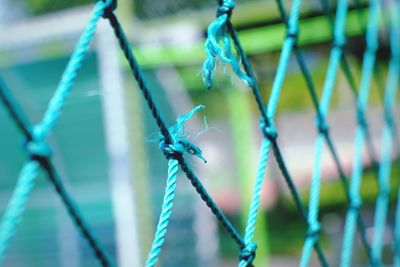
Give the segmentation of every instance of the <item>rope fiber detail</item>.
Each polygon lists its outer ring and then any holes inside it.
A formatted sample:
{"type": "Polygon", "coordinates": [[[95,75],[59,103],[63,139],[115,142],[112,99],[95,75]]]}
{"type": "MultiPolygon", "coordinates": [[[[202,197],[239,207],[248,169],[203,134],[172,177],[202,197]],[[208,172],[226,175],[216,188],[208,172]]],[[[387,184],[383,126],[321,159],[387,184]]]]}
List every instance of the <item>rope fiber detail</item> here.
{"type": "MultiPolygon", "coordinates": [[[[95,238],[88,225],[83,219],[73,199],[65,189],[51,159],[52,151],[46,140],[59,120],[62,109],[92,42],[98,21],[102,17],[109,21],[119,42],[122,51],[129,64],[133,76],[160,130],[159,147],[168,161],[168,176],[162,208],[146,266],[155,266],[165,240],[175,197],[177,175],[180,167],[199,195],[239,247],[239,267],[252,266],[256,255],[257,245],[253,241],[260,201],[261,190],[271,149],[301,216],[308,227],[299,266],[309,266],[313,248],[322,266],[329,266],[318,239],[321,226],[318,220],[321,179],[321,161],[324,142],[331,153],[349,203],[344,231],[341,266],[350,266],[354,234],[356,223],[371,266],[380,266],[382,259],[382,241],[387,217],[393,142],[400,150],[400,144],[393,114],[394,102],[398,88],[400,64],[400,37],[395,25],[400,25],[398,11],[400,4],[396,3],[391,15],[391,55],[383,102],[382,150],[379,162],[373,146],[366,111],[372,79],[376,65],[381,0],[371,0],[366,37],[366,50],[364,55],[360,88],[358,93],[344,50],[346,43],[345,28],[348,4],[346,0],[338,0],[336,15],[332,14],[327,0],[320,0],[332,25],[333,39],[328,68],[321,98],[319,102],[311,75],[301,50],[297,43],[301,0],[292,0],[290,16],[287,16],[282,0],[277,0],[278,8],[286,27],[286,33],[269,99],[266,105],[249,61],[230,19],[235,5],[234,0],[219,0],[215,19],[208,28],[208,34],[205,42],[206,58],[203,65],[203,80],[209,90],[212,86],[214,72],[218,60],[232,67],[233,73],[250,88],[260,113],[260,132],[264,135],[260,147],[258,167],[245,232],[243,238],[210,196],[184,157],[194,155],[206,163],[202,150],[190,141],[185,134],[184,123],[205,106],[198,106],[188,113],[178,117],[175,126],[167,127],[162,115],[154,101],[139,64],[135,58],[127,38],[114,12],[117,7],[117,0],[98,0],[94,6],[91,17],[76,46],[41,121],[33,127],[0,79],[0,98],[21,132],[25,135],[28,158],[19,175],[15,189],[0,225],[0,265],[22,216],[39,171],[45,171],[75,224],[88,242],[102,266],[113,266],[114,264],[95,238]],[[274,120],[292,51],[295,56],[305,79],[316,113],[316,136],[309,204],[307,213],[287,167],[277,140],[278,132],[274,120]],[[353,170],[349,184],[330,135],[327,117],[339,66],[341,67],[357,100],[356,111],[357,128],[354,145],[355,149],[353,170]],[[364,148],[368,153],[373,166],[379,166],[377,175],[379,190],[376,207],[373,241],[371,247],[366,237],[365,223],[359,213],[362,202],[359,192],[363,170],[362,159],[364,148]]],[[[400,238],[399,201],[394,232],[394,265],[400,266],[400,238]]]]}

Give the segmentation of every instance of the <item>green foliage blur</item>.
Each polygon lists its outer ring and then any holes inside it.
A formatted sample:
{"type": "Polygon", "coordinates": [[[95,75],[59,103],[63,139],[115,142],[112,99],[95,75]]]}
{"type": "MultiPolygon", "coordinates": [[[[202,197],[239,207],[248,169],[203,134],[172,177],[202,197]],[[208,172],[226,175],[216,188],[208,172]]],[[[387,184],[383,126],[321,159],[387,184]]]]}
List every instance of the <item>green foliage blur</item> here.
{"type": "Polygon", "coordinates": [[[24,4],[26,9],[29,14],[36,15],[48,13],[60,10],[71,7],[81,6],[93,2],[93,0],[17,0],[19,1],[23,4],[24,4]]]}

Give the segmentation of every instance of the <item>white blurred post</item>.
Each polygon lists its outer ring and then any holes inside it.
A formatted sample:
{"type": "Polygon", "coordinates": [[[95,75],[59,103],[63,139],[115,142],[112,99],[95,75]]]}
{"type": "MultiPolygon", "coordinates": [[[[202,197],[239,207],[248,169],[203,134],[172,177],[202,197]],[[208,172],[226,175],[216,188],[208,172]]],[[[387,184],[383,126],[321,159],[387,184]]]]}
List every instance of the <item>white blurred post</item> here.
{"type": "Polygon", "coordinates": [[[109,170],[112,202],[116,228],[116,240],[117,248],[118,266],[123,267],[132,267],[141,266],[140,242],[138,232],[137,211],[132,181],[132,162],[129,150],[128,131],[126,114],[125,99],[123,84],[123,71],[119,59],[120,54],[117,41],[110,27],[106,21],[102,21],[99,25],[97,37],[97,49],[99,65],[99,73],[101,84],[103,100],[103,111],[107,148],[109,159],[109,170]]]}

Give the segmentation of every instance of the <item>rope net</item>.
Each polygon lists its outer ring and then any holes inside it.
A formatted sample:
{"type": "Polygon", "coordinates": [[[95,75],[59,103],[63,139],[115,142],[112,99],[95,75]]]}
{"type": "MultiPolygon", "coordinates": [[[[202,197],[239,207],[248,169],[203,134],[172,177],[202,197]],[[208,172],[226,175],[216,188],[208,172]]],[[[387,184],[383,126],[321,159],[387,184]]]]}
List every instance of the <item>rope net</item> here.
{"type": "MultiPolygon", "coordinates": [[[[320,99],[307,62],[298,41],[301,0],[293,0],[289,11],[281,0],[275,0],[286,29],[286,33],[268,102],[264,102],[256,77],[234,26],[230,20],[236,3],[231,0],[219,0],[215,20],[209,24],[205,46],[206,56],[202,71],[204,83],[208,89],[212,89],[215,69],[217,62],[228,65],[252,92],[260,114],[260,130],[263,136],[259,150],[259,161],[245,231],[243,235],[235,228],[209,194],[187,160],[186,156],[196,156],[205,161],[201,149],[187,139],[183,124],[205,106],[198,106],[188,113],[178,117],[175,125],[168,127],[154,100],[139,63],[136,59],[122,27],[114,11],[117,7],[117,0],[103,0],[95,3],[91,16],[79,39],[57,87],[40,122],[34,125],[30,122],[4,82],[0,80],[0,97],[7,110],[26,139],[25,146],[28,158],[21,170],[16,187],[2,218],[0,228],[0,265],[3,260],[12,238],[22,218],[23,213],[39,172],[44,172],[54,186],[73,222],[91,247],[101,266],[116,266],[114,260],[110,258],[94,235],[89,225],[80,212],[77,204],[65,188],[51,157],[52,153],[46,139],[56,125],[83,61],[88,53],[99,20],[103,18],[109,21],[133,76],[159,129],[159,147],[168,162],[168,172],[163,203],[154,239],[145,266],[156,266],[164,242],[174,203],[177,175],[180,169],[186,176],[198,194],[238,247],[238,267],[252,266],[256,255],[257,245],[254,241],[257,216],[260,208],[260,198],[269,156],[273,153],[301,218],[307,226],[299,266],[308,267],[314,250],[321,266],[331,266],[319,239],[320,223],[319,216],[322,157],[325,145],[331,155],[348,202],[340,262],[341,267],[351,266],[355,232],[358,232],[371,266],[382,266],[383,235],[388,215],[389,190],[398,192],[400,188],[390,188],[390,176],[393,160],[392,154],[396,150],[396,165],[400,148],[400,141],[394,117],[400,70],[400,2],[395,0],[384,2],[389,6],[390,54],[386,84],[378,87],[382,93],[383,119],[384,123],[381,136],[381,150],[379,160],[373,144],[366,114],[372,79],[382,80],[380,68],[376,63],[380,29],[382,25],[382,0],[370,0],[365,39],[366,48],[363,57],[360,83],[357,85],[346,55],[346,21],[349,4],[347,0],[338,0],[335,13],[327,0],[319,0],[331,24],[332,38],[328,67],[320,99]],[[316,136],[309,202],[307,206],[302,202],[279,144],[277,131],[274,120],[291,55],[296,59],[306,83],[315,111],[316,136]],[[337,76],[340,69],[344,74],[354,97],[357,126],[355,134],[353,165],[351,175],[347,176],[330,133],[327,119],[337,76]],[[362,178],[364,149],[375,167],[379,192],[376,202],[372,242],[367,237],[366,224],[359,211],[362,204],[360,189],[362,178]]],[[[400,200],[398,200],[393,232],[393,266],[400,266],[400,200]]]]}

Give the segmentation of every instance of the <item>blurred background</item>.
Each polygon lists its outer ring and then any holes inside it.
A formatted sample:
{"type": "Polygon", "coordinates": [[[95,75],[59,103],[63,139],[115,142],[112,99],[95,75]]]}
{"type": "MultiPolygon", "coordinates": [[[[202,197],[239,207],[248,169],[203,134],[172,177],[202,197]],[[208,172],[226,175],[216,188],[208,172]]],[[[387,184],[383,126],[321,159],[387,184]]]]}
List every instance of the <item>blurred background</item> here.
{"type": "MultiPolygon", "coordinates": [[[[154,139],[158,130],[139,92],[107,21],[99,22],[97,34],[89,56],[84,63],[57,127],[48,140],[54,150],[53,159],[67,187],[75,198],[82,212],[107,250],[122,266],[142,266],[152,240],[159,214],[167,175],[167,164],[154,139]]],[[[213,89],[206,90],[200,75],[202,61],[205,57],[203,45],[208,24],[215,18],[217,3],[213,0],[118,0],[117,11],[140,64],[143,68],[156,102],[170,125],[174,125],[176,117],[201,104],[207,107],[187,124],[191,132],[202,132],[205,116],[210,129],[192,141],[202,149],[208,163],[192,158],[191,163],[211,195],[235,226],[243,232],[257,163],[258,148],[260,144],[259,115],[249,90],[231,72],[229,68],[218,66],[213,89]]],[[[0,0],[0,74],[32,122],[39,121],[55,89],[79,35],[88,19],[93,5],[92,0],[0,0]]],[[[4,266],[50,266],[81,267],[100,266],[89,247],[76,230],[46,176],[42,174],[37,181],[21,223],[6,256],[4,266]]],[[[180,174],[174,208],[159,266],[235,266],[239,249],[213,217],[184,175],[180,174]]],[[[307,229],[295,207],[272,154],[267,169],[256,236],[258,245],[256,266],[296,266],[307,229]]],[[[293,57],[290,62],[279,105],[276,123],[285,160],[303,199],[307,204],[313,159],[313,145],[316,134],[314,110],[302,75],[293,57]]],[[[264,99],[268,99],[286,30],[274,1],[243,0],[237,3],[232,19],[256,73],[264,99]]],[[[341,245],[344,216],[348,205],[330,154],[325,150],[322,164],[323,178],[321,193],[321,242],[333,266],[337,266],[341,245]]],[[[331,28],[318,0],[303,1],[300,29],[300,41],[317,88],[321,91],[326,71],[331,41],[331,28]]],[[[353,94],[343,73],[339,71],[329,119],[333,139],[347,173],[351,173],[356,116],[353,94]]],[[[23,138],[4,108],[0,104],[0,212],[3,213],[15,186],[19,171],[28,156],[22,147],[23,138]]],[[[374,79],[368,112],[375,148],[378,152],[383,118],[379,83],[384,83],[389,55],[387,15],[383,7],[378,64],[382,79],[374,79]]],[[[350,1],[351,5],[347,20],[348,43],[346,53],[357,81],[360,75],[360,65],[365,45],[364,37],[369,1],[350,1]]],[[[376,171],[366,154],[362,189],[363,205],[361,212],[367,223],[368,238],[372,237],[374,203],[378,190],[374,175],[376,171]]],[[[389,218],[384,247],[384,260],[390,263],[394,203],[399,182],[399,166],[395,164],[392,171],[389,218]]],[[[365,252],[357,240],[354,250],[354,266],[367,266],[365,252]]],[[[283,1],[290,11],[291,1],[283,1]]],[[[319,266],[315,258],[312,266],[319,266]]]]}

